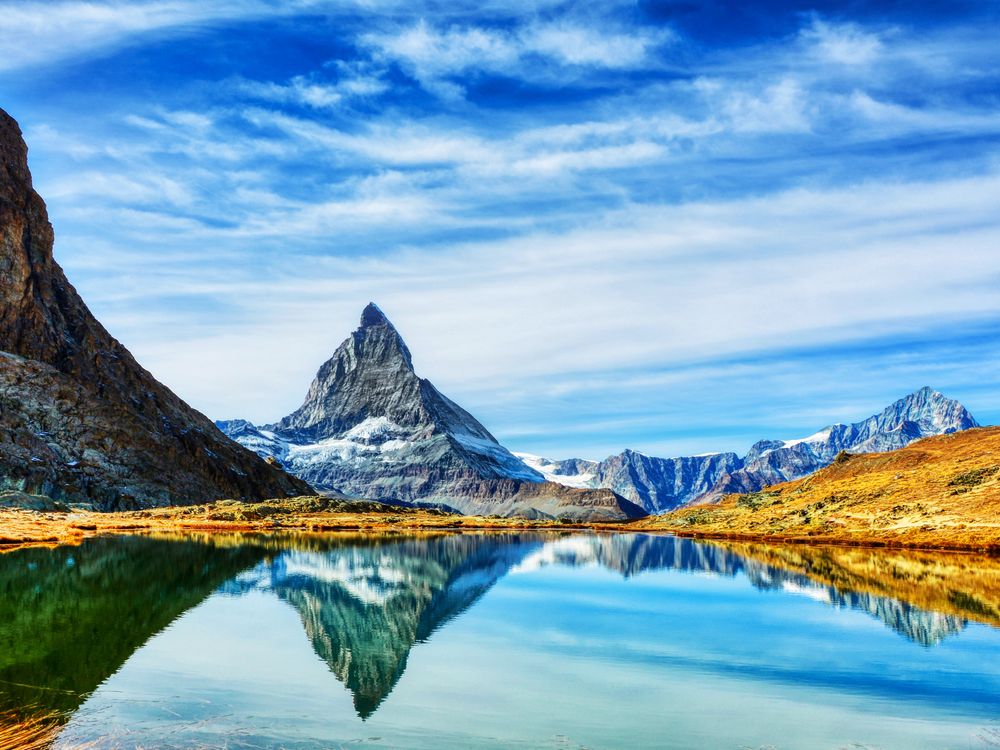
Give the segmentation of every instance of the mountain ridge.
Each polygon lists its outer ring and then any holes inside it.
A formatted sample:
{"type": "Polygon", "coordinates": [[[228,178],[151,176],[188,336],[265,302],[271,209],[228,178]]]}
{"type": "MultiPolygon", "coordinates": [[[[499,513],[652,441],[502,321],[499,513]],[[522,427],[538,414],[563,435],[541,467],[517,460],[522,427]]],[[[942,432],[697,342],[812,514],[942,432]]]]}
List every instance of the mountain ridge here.
{"type": "MultiPolygon", "coordinates": [[[[629,449],[598,462],[570,459],[555,461],[535,457],[538,466],[547,468],[546,477],[552,481],[561,482],[563,472],[585,467],[591,476],[583,486],[607,487],[652,513],[663,513],[683,506],[716,502],[727,494],[757,491],[769,485],[800,478],[830,464],[841,450],[862,453],[891,451],[932,435],[947,434],[980,426],[963,405],[927,385],[889,405],[877,414],[849,425],[834,423],[805,438],[792,440],[760,440],[743,456],[729,452],[686,457],[658,458],[629,449]]],[[[582,486],[576,476],[570,486],[582,486]]]]}

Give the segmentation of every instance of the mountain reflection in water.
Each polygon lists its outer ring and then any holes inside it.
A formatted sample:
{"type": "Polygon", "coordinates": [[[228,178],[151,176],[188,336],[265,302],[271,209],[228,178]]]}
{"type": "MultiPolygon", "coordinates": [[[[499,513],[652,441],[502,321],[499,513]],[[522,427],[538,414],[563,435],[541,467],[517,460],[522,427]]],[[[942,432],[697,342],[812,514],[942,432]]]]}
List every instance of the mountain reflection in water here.
{"type": "Polygon", "coordinates": [[[353,694],[356,711],[363,718],[372,714],[402,676],[411,648],[478,600],[511,569],[549,565],[583,566],[596,564],[629,578],[646,571],[671,570],[730,576],[745,575],[756,588],[801,594],[835,607],[848,607],[866,612],[908,639],[930,647],[965,627],[965,618],[920,609],[900,600],[820,585],[804,574],[795,573],[742,556],[724,548],[681,538],[632,534],[554,538],[541,535],[460,535],[318,551],[286,551],[228,582],[221,590],[234,595],[250,590],[269,590],[296,609],[314,649],[353,694]]]}
{"type": "MultiPolygon", "coordinates": [[[[830,561],[805,565],[813,575],[761,560],[763,554],[741,554],[725,546],[672,537],[637,534],[465,534],[418,538],[310,537],[249,537],[227,545],[133,537],[91,539],[79,547],[23,550],[0,556],[0,694],[7,705],[71,712],[152,636],[213,593],[237,597],[253,592],[271,593],[296,610],[314,651],[352,694],[357,715],[367,719],[400,681],[412,648],[470,607],[508,573],[552,566],[597,566],[629,578],[647,571],[680,571],[730,577],[745,576],[757,589],[803,595],[833,607],[861,610],[909,640],[930,648],[966,627],[967,619],[959,614],[933,611],[881,593],[854,590],[815,580],[830,561]]],[[[878,584],[891,595],[890,583],[878,584]]]]}

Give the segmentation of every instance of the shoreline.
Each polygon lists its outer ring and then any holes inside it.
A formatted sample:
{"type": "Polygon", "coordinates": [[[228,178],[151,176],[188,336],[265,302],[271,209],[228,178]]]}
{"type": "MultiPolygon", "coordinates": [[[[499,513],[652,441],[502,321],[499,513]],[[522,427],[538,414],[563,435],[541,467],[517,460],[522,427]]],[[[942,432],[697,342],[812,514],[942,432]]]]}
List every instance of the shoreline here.
{"type": "Polygon", "coordinates": [[[775,544],[811,546],[828,546],[865,549],[885,549],[911,551],[965,553],[984,555],[992,557],[1000,557],[1000,543],[916,542],[894,539],[869,539],[863,540],[841,537],[768,534],[749,534],[734,532],[693,531],[682,529],[653,528],[649,529],[636,529],[636,531],[661,532],[684,538],[775,544]]]}
{"type": "MultiPolygon", "coordinates": [[[[1000,627],[1000,552],[997,545],[956,543],[952,536],[939,541],[861,538],[823,534],[755,534],[680,527],[682,514],[633,521],[568,522],[450,515],[439,511],[305,497],[259,505],[227,501],[208,505],[115,513],[34,511],[0,508],[0,553],[83,544],[88,540],[124,536],[139,536],[166,541],[190,540],[221,547],[258,543],[278,547],[342,541],[377,544],[455,534],[638,534],[696,540],[737,553],[744,558],[806,576],[815,582],[836,589],[890,597],[933,611],[1000,627]],[[259,513],[264,507],[272,511],[270,518],[235,518],[230,515],[259,513]],[[303,510],[326,503],[334,509],[303,510]]],[[[955,529],[942,529],[943,535],[953,534],[955,529]]]]}
{"type": "Polygon", "coordinates": [[[259,519],[226,519],[194,516],[201,513],[208,517],[214,509],[254,509],[255,505],[230,502],[203,506],[187,506],[123,512],[71,511],[38,511],[9,508],[0,509],[0,554],[28,547],[74,545],[97,536],[148,534],[160,532],[225,534],[318,533],[358,532],[363,533],[398,533],[488,531],[577,531],[660,534],[692,539],[804,546],[961,553],[1000,557],[1000,542],[940,540],[911,540],[888,537],[857,538],[857,534],[875,535],[875,530],[856,530],[842,535],[754,533],[685,528],[673,524],[671,516],[655,517],[633,521],[565,521],[449,515],[426,510],[387,506],[376,511],[293,511],[259,519]]]}

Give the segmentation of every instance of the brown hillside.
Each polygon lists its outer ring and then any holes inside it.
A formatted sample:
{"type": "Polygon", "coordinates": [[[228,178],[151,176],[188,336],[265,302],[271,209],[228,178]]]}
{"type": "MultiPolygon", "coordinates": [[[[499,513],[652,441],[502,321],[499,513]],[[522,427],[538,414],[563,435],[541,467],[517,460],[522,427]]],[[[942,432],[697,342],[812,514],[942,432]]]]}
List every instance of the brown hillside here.
{"type": "Polygon", "coordinates": [[[972,549],[1000,552],[1000,427],[989,427],[924,439],[899,450],[881,454],[845,455],[832,465],[804,479],[777,485],[756,493],[728,496],[716,505],[688,508],[638,522],[633,527],[724,537],[972,549]]]}

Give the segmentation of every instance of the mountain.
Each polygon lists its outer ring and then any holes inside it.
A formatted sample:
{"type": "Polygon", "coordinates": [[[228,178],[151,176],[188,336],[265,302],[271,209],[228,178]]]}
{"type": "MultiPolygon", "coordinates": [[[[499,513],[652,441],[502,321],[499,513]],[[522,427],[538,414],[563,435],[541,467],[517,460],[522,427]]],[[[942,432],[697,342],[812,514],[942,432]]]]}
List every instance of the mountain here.
{"type": "Polygon", "coordinates": [[[416,375],[410,351],[393,325],[373,302],[363,310],[359,326],[320,368],[301,407],[275,424],[259,427],[243,419],[217,422],[225,433],[262,457],[272,457],[318,489],[378,500],[443,503],[467,513],[618,520],[643,516],[645,512],[606,489],[574,489],[550,482],[502,446],[473,416],[438,391],[429,381],[416,375]]]}
{"type": "Polygon", "coordinates": [[[609,487],[654,513],[667,511],[712,491],[721,479],[742,466],[743,462],[735,453],[724,453],[693,457],[663,458],[652,457],[627,449],[621,454],[607,458],[596,466],[594,481],[595,485],[609,487]]]}
{"type": "MultiPolygon", "coordinates": [[[[640,523],[642,528],[701,535],[824,543],[861,544],[971,550],[1000,554],[1000,427],[988,427],[932,436],[887,453],[841,454],[831,464],[802,479],[770,486],[764,491],[727,496],[717,503],[684,508],[640,523]]],[[[969,600],[968,609],[976,612],[983,606],[969,600]]],[[[998,613],[991,604],[984,611],[998,613]]]]}
{"type": "Polygon", "coordinates": [[[311,488],[226,438],[214,425],[153,378],[95,319],[53,258],[53,233],[44,203],[33,188],[27,161],[27,149],[16,121],[0,109],[0,489],[14,489],[75,502],[88,502],[100,509],[131,509],[152,505],[195,503],[223,498],[258,499],[308,493],[311,488]]]}
{"type": "Polygon", "coordinates": [[[582,459],[570,459],[555,461],[525,453],[515,452],[514,454],[528,466],[541,474],[546,480],[562,484],[571,487],[590,487],[599,462],[582,459]]]}
{"type": "Polygon", "coordinates": [[[892,404],[880,413],[860,422],[849,425],[837,424],[829,426],[811,436],[797,440],[760,442],[753,446],[745,458],[743,467],[721,478],[711,490],[697,498],[696,502],[713,502],[730,493],[755,491],[770,485],[803,477],[831,463],[840,451],[859,453],[885,452],[904,447],[917,440],[934,435],[949,434],[980,426],[963,405],[928,387],[924,387],[892,404]]]}
{"type": "Polygon", "coordinates": [[[971,414],[959,403],[928,387],[924,387],[889,406],[879,414],[852,425],[834,424],[806,438],[791,440],[762,440],[753,445],[745,457],[732,452],[689,457],[659,458],[628,450],[599,462],[587,462],[576,459],[559,461],[530,457],[534,465],[551,480],[569,485],[609,488],[651,513],[662,513],[685,505],[715,502],[727,494],[752,492],[773,484],[804,477],[831,463],[840,451],[856,453],[884,452],[900,448],[927,436],[952,433],[979,426],[971,414]]]}

